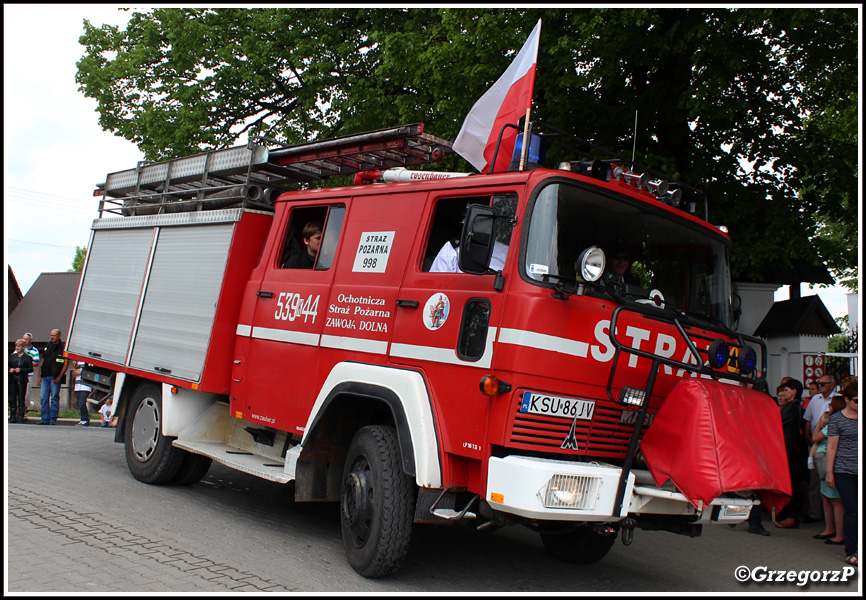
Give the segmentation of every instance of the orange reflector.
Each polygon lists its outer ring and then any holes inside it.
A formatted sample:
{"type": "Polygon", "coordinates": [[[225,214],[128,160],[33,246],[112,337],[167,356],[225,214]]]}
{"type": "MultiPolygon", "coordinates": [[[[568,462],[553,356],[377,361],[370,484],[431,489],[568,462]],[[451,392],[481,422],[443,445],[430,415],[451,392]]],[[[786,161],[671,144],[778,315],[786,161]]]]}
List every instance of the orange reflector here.
{"type": "Polygon", "coordinates": [[[500,493],[491,492],[490,496],[490,500],[494,502],[500,503],[504,503],[504,495],[500,493]]]}
{"type": "Polygon", "coordinates": [[[495,395],[498,389],[498,380],[493,376],[487,376],[482,379],[481,384],[481,391],[486,395],[490,396],[495,395]]]}
{"type": "Polygon", "coordinates": [[[241,419],[243,418],[243,413],[240,411],[236,411],[235,416],[236,418],[241,419]]]}
{"type": "Polygon", "coordinates": [[[198,385],[197,383],[193,383],[192,385],[192,389],[195,390],[197,390],[199,386],[198,385]]]}
{"type": "Polygon", "coordinates": [[[492,375],[487,375],[482,378],[479,383],[480,390],[484,395],[492,396],[498,393],[505,393],[511,391],[511,385],[498,379],[492,375]]]}
{"type": "Polygon", "coordinates": [[[178,394],[179,391],[177,387],[172,387],[171,389],[171,393],[174,394],[178,394]]]}

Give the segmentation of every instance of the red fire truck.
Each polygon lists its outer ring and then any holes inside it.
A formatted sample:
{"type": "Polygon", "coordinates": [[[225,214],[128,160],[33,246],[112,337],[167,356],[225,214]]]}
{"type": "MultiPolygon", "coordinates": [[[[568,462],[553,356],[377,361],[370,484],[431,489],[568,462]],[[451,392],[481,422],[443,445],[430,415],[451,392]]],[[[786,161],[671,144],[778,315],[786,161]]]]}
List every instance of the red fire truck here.
{"type": "Polygon", "coordinates": [[[696,189],[639,170],[620,158],[566,161],[547,169],[533,148],[527,162],[504,172],[467,175],[406,170],[441,160],[452,148],[418,124],[290,147],[240,146],[111,173],[95,192],[100,198],[67,342],[68,357],[83,361],[97,400],[113,394],[118,422],[115,441],[123,443],[131,475],[144,483],[185,485],[200,481],[213,461],[273,481],[294,484],[296,501],[338,501],[348,562],[365,577],[393,574],[406,554],[413,523],[449,524],[471,519],[481,532],[519,523],[537,530],[551,555],[577,564],[598,561],[619,536],[628,545],[636,527],[699,536],[704,523],[740,523],[755,504],[780,505],[790,493],[779,412],[770,396],[759,392],[766,354],[762,340],[733,331],[729,263],[730,240],[725,231],[699,218],[696,189]],[[306,190],[310,182],[353,172],[357,185],[306,190]],[[308,251],[312,268],[291,268],[293,256],[308,251]]]}

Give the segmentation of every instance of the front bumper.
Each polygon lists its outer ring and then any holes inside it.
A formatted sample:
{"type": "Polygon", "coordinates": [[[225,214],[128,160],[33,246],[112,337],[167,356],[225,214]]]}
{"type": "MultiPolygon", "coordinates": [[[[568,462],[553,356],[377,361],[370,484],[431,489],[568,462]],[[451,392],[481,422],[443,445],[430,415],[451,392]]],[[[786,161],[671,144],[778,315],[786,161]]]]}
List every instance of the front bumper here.
{"type": "Polygon", "coordinates": [[[584,522],[600,522],[617,521],[629,515],[676,515],[699,518],[694,523],[712,522],[737,523],[746,519],[752,506],[757,500],[735,497],[718,497],[698,511],[680,491],[659,488],[647,480],[649,472],[635,470],[628,475],[621,513],[614,515],[614,507],[621,471],[619,467],[595,462],[579,463],[520,456],[508,456],[503,458],[491,457],[488,464],[488,479],[485,500],[496,510],[530,519],[584,522]],[[636,472],[641,482],[636,486],[636,472]]]}

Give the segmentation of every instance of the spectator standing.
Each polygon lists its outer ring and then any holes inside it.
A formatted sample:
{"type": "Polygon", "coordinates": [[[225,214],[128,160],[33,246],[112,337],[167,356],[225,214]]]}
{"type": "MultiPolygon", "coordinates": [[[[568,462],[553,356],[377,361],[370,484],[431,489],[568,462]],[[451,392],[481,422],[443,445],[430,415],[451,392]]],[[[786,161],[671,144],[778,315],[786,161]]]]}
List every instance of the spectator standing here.
{"type": "Polygon", "coordinates": [[[90,414],[87,399],[93,389],[82,382],[82,370],[86,363],[79,361],[71,372],[75,378],[74,391],[77,398],[80,414],[80,422],[75,426],[89,426],[90,414]]]}
{"type": "Polygon", "coordinates": [[[828,429],[826,485],[838,490],[843,506],[844,513],[843,520],[844,542],[847,564],[858,565],[857,549],[858,523],[858,496],[859,490],[858,463],[858,449],[859,445],[858,430],[858,393],[856,381],[847,386],[842,392],[846,405],[844,409],[830,417],[828,429]]]}
{"type": "Polygon", "coordinates": [[[800,429],[801,425],[801,414],[800,401],[802,393],[802,384],[796,379],[786,378],[785,383],[781,384],[777,389],[778,402],[780,407],[783,433],[792,489],[792,498],[782,509],[777,516],[776,525],[781,528],[798,528],[798,511],[800,503],[798,489],[799,483],[807,479],[806,457],[802,452],[800,429]]]}
{"type": "Polygon", "coordinates": [[[820,489],[822,497],[825,520],[825,528],[823,532],[813,536],[814,539],[833,540],[824,543],[833,544],[843,544],[843,508],[838,491],[826,485],[826,452],[829,417],[845,408],[845,403],[841,396],[835,396],[831,399],[829,407],[831,409],[820,418],[813,433],[814,462],[820,481],[820,489]]]}
{"type": "Polygon", "coordinates": [[[63,355],[64,351],[64,344],[61,339],[61,333],[59,329],[52,329],[50,333],[50,341],[45,347],[41,354],[41,409],[42,413],[40,424],[47,425],[56,425],[59,412],[59,395],[62,379],[65,375],[69,365],[63,355]]]}
{"type": "Polygon", "coordinates": [[[28,383],[28,376],[33,370],[31,356],[24,351],[25,343],[22,338],[15,341],[15,351],[9,358],[8,393],[10,414],[9,423],[24,423],[24,415],[26,411],[26,395],[28,383]]]}
{"type": "MultiPolygon", "coordinates": [[[[812,435],[819,418],[828,411],[830,399],[834,396],[839,396],[838,392],[834,391],[837,383],[835,377],[831,374],[825,374],[817,379],[818,393],[812,396],[803,416],[806,441],[809,446],[813,444],[812,435]]],[[[803,519],[803,523],[811,523],[823,521],[822,498],[820,492],[820,481],[816,470],[809,470],[809,510],[803,519]]]]}
{"type": "MultiPolygon", "coordinates": [[[[36,369],[40,364],[40,355],[37,348],[32,343],[33,336],[30,332],[26,332],[22,337],[25,343],[25,352],[30,355],[32,360],[33,370],[29,375],[27,388],[25,398],[25,408],[29,401],[29,397],[32,387],[33,378],[35,377],[36,369]]],[[[24,422],[26,422],[26,417],[22,416],[24,422]]]]}
{"type": "Polygon", "coordinates": [[[818,384],[814,381],[810,381],[807,387],[807,392],[804,391],[804,395],[805,397],[803,406],[804,410],[808,408],[808,405],[812,397],[819,393],[818,384]]]}

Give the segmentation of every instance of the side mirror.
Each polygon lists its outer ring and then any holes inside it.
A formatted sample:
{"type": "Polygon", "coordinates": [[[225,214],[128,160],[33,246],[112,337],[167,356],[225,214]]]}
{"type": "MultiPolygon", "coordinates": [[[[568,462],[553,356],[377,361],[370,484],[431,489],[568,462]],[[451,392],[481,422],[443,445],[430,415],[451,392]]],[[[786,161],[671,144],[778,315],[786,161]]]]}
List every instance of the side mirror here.
{"type": "Polygon", "coordinates": [[[492,256],[495,240],[495,226],[496,212],[491,206],[472,204],[468,208],[460,240],[458,258],[458,266],[461,271],[472,274],[482,275],[490,272],[488,266],[492,256]]]}

